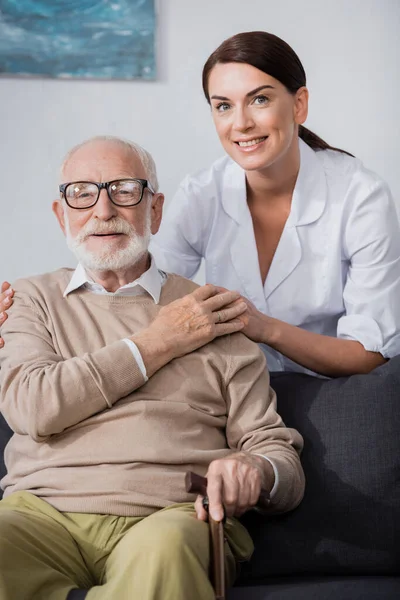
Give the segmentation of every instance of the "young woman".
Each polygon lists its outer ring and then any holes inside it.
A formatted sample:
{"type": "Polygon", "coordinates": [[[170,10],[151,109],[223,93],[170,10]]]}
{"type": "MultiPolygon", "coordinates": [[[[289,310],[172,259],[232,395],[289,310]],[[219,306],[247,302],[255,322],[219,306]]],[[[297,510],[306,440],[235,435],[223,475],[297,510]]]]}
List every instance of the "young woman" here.
{"type": "Polygon", "coordinates": [[[152,251],[160,268],[192,278],[204,257],[207,281],[240,291],[247,300],[250,319],[243,332],[263,347],[270,371],[297,371],[328,376],[337,376],[368,372],[400,352],[400,230],[394,203],[384,181],[347,152],[333,148],[303,126],[307,117],[308,93],[304,69],[295,52],[280,38],[265,32],[249,32],[236,35],[223,42],[208,59],[203,69],[203,87],[220,140],[228,156],[217,161],[209,168],[184,180],[172,202],[152,246],[152,251]]]}
{"type": "Polygon", "coordinates": [[[204,257],[207,281],[240,291],[249,301],[250,322],[244,332],[263,346],[270,370],[296,370],[336,376],[369,371],[400,351],[400,232],[395,207],[386,184],[349,154],[331,147],[303,126],[307,116],[308,94],[304,69],[297,55],[283,40],[263,31],[237,34],[226,41],[208,58],[203,71],[203,87],[220,140],[228,156],[215,162],[210,168],[184,180],[170,206],[152,250],[160,267],[192,277],[204,257]]]}

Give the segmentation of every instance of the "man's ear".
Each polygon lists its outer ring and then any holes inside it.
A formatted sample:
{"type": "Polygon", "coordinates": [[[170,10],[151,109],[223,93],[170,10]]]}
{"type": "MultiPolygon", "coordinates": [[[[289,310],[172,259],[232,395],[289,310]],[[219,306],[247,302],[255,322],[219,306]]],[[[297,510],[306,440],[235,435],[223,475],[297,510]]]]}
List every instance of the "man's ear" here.
{"type": "Polygon", "coordinates": [[[55,215],[64,234],[65,236],[66,234],[65,222],[64,213],[64,209],[62,204],[60,200],[55,200],[52,204],[52,208],[53,212],[55,215]]]}
{"type": "Polygon", "coordinates": [[[153,235],[156,234],[159,229],[161,222],[163,209],[164,199],[164,194],[160,193],[155,193],[152,198],[151,209],[151,232],[153,235]]]}
{"type": "Polygon", "coordinates": [[[296,124],[301,125],[306,121],[308,113],[308,100],[309,96],[308,89],[304,86],[297,90],[294,99],[294,119],[296,124]]]}

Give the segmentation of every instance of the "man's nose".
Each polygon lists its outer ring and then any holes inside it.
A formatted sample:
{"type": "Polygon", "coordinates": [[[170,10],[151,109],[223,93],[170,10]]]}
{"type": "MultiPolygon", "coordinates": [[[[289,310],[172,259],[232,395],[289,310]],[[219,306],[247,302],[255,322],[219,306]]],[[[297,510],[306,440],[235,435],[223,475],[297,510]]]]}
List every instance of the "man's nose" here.
{"type": "Polygon", "coordinates": [[[117,215],[117,208],[111,201],[105,188],[103,188],[100,192],[99,198],[94,208],[94,216],[105,221],[111,219],[117,215]]]}

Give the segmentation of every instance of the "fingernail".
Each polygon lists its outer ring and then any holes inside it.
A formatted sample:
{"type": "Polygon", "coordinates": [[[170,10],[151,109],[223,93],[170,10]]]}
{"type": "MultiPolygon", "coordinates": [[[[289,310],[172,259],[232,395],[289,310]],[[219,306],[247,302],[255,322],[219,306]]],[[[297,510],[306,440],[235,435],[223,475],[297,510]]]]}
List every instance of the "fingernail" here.
{"type": "Polygon", "coordinates": [[[210,511],[211,517],[216,521],[222,521],[223,517],[223,515],[222,510],[218,509],[214,509],[210,511]]]}
{"type": "Polygon", "coordinates": [[[3,312],[1,312],[0,315],[0,320],[3,320],[6,316],[7,315],[3,312]]]}
{"type": "Polygon", "coordinates": [[[13,289],[12,288],[8,288],[5,292],[6,295],[11,295],[13,293],[13,289]]]}
{"type": "Polygon", "coordinates": [[[9,303],[10,305],[11,300],[8,296],[6,299],[5,297],[4,304],[8,305],[9,303]]]}

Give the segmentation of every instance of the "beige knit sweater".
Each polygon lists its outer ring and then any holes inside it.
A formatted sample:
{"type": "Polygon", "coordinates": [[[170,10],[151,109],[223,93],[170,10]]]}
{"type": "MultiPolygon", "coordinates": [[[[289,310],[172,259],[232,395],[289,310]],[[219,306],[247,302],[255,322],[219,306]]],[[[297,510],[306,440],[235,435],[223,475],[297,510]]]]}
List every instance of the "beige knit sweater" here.
{"type": "Polygon", "coordinates": [[[6,495],[19,490],[26,490],[41,497],[61,511],[102,513],[126,516],[147,515],[172,503],[194,500],[184,489],[184,473],[190,469],[204,474],[210,462],[238,450],[261,453],[271,458],[278,469],[280,485],[271,510],[282,511],[294,507],[302,498],[304,483],[298,455],[302,446],[302,438],[295,430],[286,428],[276,412],[276,397],[270,386],[264,358],[258,346],[240,334],[220,338],[197,351],[169,363],[153,375],[146,383],[129,348],[122,339],[146,327],[155,317],[162,306],[192,291],[197,285],[176,275],[169,275],[163,287],[159,305],[147,294],[130,297],[94,294],[83,288],[62,297],[72,273],[68,268],[16,282],[15,302],[2,329],[6,347],[0,352],[0,409],[15,433],[6,449],[5,458],[8,473],[1,483],[6,495]]]}

